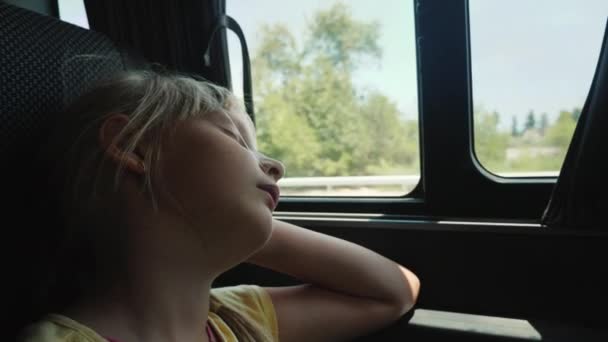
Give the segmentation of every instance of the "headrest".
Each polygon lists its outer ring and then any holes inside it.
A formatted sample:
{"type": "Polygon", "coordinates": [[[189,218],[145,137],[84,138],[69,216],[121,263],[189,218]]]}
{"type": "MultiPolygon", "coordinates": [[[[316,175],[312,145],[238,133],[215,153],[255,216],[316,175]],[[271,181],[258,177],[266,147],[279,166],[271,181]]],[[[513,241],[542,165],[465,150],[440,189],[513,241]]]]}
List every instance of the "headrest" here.
{"type": "Polygon", "coordinates": [[[94,81],[111,73],[124,68],[122,56],[110,40],[102,35],[53,18],[0,2],[0,160],[10,160],[25,149],[37,147],[41,135],[52,121],[52,117],[70,101],[94,81]]]}

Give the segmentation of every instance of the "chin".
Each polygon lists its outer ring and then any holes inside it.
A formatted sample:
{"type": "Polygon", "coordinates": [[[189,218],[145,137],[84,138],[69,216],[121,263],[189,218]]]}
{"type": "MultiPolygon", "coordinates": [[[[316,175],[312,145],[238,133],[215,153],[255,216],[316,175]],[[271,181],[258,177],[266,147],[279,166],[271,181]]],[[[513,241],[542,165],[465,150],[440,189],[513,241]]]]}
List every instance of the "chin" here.
{"type": "Polygon", "coordinates": [[[251,221],[256,223],[250,227],[251,234],[255,234],[260,237],[261,245],[265,244],[269,240],[272,233],[272,228],[273,218],[272,211],[270,210],[264,205],[263,209],[257,216],[255,220],[251,221]]]}
{"type": "Polygon", "coordinates": [[[238,220],[243,223],[235,225],[239,228],[239,234],[242,238],[238,245],[242,246],[246,250],[250,250],[255,251],[262,247],[269,240],[272,233],[272,225],[273,219],[272,212],[265,203],[259,203],[259,205],[251,206],[247,206],[247,209],[242,214],[241,218],[238,220]]]}

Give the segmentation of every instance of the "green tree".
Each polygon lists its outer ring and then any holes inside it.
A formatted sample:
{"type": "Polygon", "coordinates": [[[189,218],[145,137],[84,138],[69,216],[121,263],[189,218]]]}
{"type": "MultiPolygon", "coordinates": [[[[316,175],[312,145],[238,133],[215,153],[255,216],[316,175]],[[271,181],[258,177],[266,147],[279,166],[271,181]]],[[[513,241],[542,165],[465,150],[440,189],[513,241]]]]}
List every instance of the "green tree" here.
{"type": "Polygon", "coordinates": [[[581,109],[577,107],[578,108],[574,108],[572,112],[572,117],[575,122],[577,122],[580,117],[581,113],[581,109]]]}
{"type": "Polygon", "coordinates": [[[573,118],[572,113],[565,111],[561,111],[557,120],[552,126],[548,128],[546,137],[548,143],[552,146],[559,147],[562,151],[564,156],[570,143],[574,130],[576,126],[576,122],[573,118]]]}
{"type": "Polygon", "coordinates": [[[382,55],[382,51],[378,44],[380,27],[378,22],[363,22],[353,19],[350,7],[344,3],[338,2],[327,10],[316,13],[309,27],[310,34],[303,53],[308,56],[329,58],[333,66],[351,70],[356,67],[362,58],[367,58],[377,59],[382,55]]]}
{"type": "Polygon", "coordinates": [[[384,174],[399,172],[419,172],[417,122],[413,120],[404,120],[396,105],[381,93],[357,89],[352,80],[353,72],[367,61],[376,61],[382,52],[378,45],[379,25],[373,22],[363,22],[352,18],[349,7],[341,2],[317,13],[312,18],[302,47],[298,46],[296,39],[284,25],[264,26],[260,28],[261,42],[252,59],[258,136],[260,150],[280,159],[285,163],[287,176],[330,176],[384,174]]]}
{"type": "Polygon", "coordinates": [[[321,149],[321,145],[315,133],[305,120],[293,111],[293,106],[278,94],[274,93],[265,97],[264,101],[257,103],[257,110],[261,115],[256,115],[259,149],[265,153],[281,160],[287,164],[286,172],[290,174],[295,170],[298,176],[315,176],[314,169],[309,167],[317,162],[316,157],[321,149]]]}
{"type": "Polygon", "coordinates": [[[381,93],[373,92],[362,103],[360,109],[360,128],[358,144],[354,154],[359,164],[356,168],[363,170],[365,174],[383,174],[395,172],[399,169],[403,172],[414,173],[419,172],[418,143],[418,126],[415,120],[402,120],[396,105],[381,93]],[[379,170],[377,166],[378,162],[382,165],[384,170],[379,170]]]}
{"type": "Polygon", "coordinates": [[[539,129],[541,133],[541,135],[544,135],[546,130],[548,126],[548,120],[547,113],[543,113],[542,112],[541,117],[539,124],[539,129]]]}
{"type": "Polygon", "coordinates": [[[531,130],[529,129],[534,129],[536,126],[536,121],[534,111],[531,110],[528,114],[524,125],[524,131],[531,130]]]}
{"type": "Polygon", "coordinates": [[[474,132],[475,136],[475,149],[476,155],[480,163],[486,168],[491,171],[501,171],[505,170],[506,151],[510,138],[508,132],[500,132],[498,128],[500,116],[497,112],[490,113],[482,109],[475,109],[475,116],[474,132]]]}
{"type": "Polygon", "coordinates": [[[516,137],[519,136],[518,121],[516,116],[513,116],[512,119],[511,135],[512,137],[516,137]]]}

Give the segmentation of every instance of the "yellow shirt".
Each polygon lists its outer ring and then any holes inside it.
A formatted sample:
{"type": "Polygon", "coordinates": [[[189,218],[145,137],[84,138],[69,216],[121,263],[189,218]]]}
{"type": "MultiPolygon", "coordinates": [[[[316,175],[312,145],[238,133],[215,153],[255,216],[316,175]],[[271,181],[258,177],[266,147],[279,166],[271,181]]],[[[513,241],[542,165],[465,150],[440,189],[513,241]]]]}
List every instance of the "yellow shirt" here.
{"type": "MultiPolygon", "coordinates": [[[[273,341],[278,341],[278,328],[276,314],[269,295],[262,287],[255,285],[240,285],[231,287],[215,288],[211,290],[223,305],[228,305],[235,309],[241,314],[256,322],[273,336],[273,341]]],[[[21,341],[28,342],[107,342],[107,340],[91,329],[65,316],[57,314],[49,314],[42,320],[30,326],[26,329],[21,341]]],[[[219,340],[225,342],[238,342],[238,339],[227,324],[216,313],[209,311],[209,321],[219,340]]]]}

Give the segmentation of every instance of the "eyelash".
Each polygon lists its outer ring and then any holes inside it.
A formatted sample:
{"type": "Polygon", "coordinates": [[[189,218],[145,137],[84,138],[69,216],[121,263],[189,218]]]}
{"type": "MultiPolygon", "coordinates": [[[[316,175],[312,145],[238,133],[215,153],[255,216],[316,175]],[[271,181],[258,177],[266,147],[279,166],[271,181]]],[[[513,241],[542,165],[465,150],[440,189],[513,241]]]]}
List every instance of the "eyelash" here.
{"type": "Polygon", "coordinates": [[[222,128],[221,129],[230,136],[234,138],[239,144],[246,148],[248,148],[244,142],[240,139],[239,138],[235,133],[228,129],[222,128]]]}

